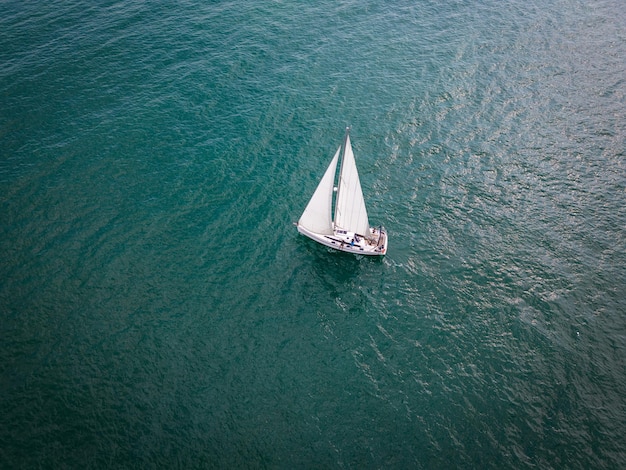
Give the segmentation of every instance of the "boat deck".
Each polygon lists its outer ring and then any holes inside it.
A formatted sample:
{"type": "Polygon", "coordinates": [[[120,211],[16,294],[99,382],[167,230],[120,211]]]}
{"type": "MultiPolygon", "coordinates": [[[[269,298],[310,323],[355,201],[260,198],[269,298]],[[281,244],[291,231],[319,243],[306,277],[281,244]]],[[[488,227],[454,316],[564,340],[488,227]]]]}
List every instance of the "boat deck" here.
{"type": "Polygon", "coordinates": [[[332,235],[320,234],[314,233],[309,231],[302,226],[298,226],[298,230],[303,234],[314,240],[337,250],[356,254],[367,255],[382,255],[386,254],[387,248],[387,234],[385,229],[381,227],[375,228],[370,228],[370,233],[368,237],[358,234],[340,229],[336,229],[332,235]]]}

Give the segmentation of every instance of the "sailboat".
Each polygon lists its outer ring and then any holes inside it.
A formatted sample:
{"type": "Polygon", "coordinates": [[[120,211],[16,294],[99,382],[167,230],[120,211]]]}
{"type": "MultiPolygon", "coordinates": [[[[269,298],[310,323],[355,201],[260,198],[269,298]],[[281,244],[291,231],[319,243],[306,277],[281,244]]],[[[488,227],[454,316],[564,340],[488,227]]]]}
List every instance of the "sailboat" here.
{"type": "Polygon", "coordinates": [[[382,226],[370,227],[359,177],[349,135],[350,128],[347,128],[343,143],[335,153],[318,186],[296,225],[298,232],[323,245],[342,251],[364,255],[383,255],[387,252],[388,240],[387,232],[382,226]],[[336,178],[336,168],[341,157],[341,164],[338,178],[336,178]]]}

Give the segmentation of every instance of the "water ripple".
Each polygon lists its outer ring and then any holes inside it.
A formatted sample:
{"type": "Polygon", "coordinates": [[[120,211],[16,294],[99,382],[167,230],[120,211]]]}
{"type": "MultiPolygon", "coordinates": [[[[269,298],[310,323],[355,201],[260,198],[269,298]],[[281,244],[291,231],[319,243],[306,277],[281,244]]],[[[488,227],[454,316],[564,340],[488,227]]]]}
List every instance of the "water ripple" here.
{"type": "Polygon", "coordinates": [[[6,2],[0,5],[0,147],[0,304],[4,312],[0,409],[6,425],[0,436],[4,466],[121,466],[473,468],[623,468],[624,374],[626,232],[624,152],[625,43],[622,10],[616,2],[475,2],[398,2],[393,6],[364,2],[302,4],[282,2],[151,5],[135,1],[93,5],[77,2],[6,2]],[[298,236],[293,226],[347,125],[352,125],[353,142],[371,219],[390,229],[390,251],[382,261],[345,256],[298,236]]]}

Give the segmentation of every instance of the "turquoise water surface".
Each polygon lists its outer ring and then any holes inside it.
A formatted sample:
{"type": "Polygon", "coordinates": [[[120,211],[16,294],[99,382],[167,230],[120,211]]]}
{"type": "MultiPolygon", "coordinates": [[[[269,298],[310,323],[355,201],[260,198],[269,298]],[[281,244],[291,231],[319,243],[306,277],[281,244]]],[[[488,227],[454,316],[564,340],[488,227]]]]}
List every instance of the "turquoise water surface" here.
{"type": "Polygon", "coordinates": [[[613,469],[626,467],[626,14],[619,0],[407,1],[223,1],[158,3],[70,1],[0,2],[0,468],[524,468],[613,469]],[[349,124],[371,223],[387,227],[390,239],[388,255],[377,260],[334,252],[299,235],[294,226],[349,124]]]}

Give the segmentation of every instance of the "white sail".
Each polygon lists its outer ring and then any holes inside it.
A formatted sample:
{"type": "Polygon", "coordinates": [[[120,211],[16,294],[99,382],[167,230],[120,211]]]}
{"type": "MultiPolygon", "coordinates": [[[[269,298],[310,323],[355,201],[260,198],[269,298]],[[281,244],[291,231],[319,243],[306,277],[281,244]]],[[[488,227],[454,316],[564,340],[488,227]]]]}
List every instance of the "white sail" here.
{"type": "Polygon", "coordinates": [[[353,152],[347,128],[344,141],[342,161],[338,181],[337,194],[334,198],[334,190],[335,178],[342,147],[338,149],[298,222],[297,227],[298,232],[325,246],[341,251],[362,255],[382,256],[386,254],[388,246],[388,239],[386,230],[382,226],[375,228],[370,228],[359,177],[353,152]]]}
{"type": "Polygon", "coordinates": [[[338,149],[313,195],[305,209],[298,223],[298,224],[314,233],[333,235],[332,216],[332,201],[336,168],[340,152],[340,149],[338,149]]]}
{"type": "Polygon", "coordinates": [[[347,135],[344,147],[344,155],[342,160],[335,213],[335,227],[366,236],[369,234],[369,222],[353,151],[351,145],[349,135],[347,135]]]}

